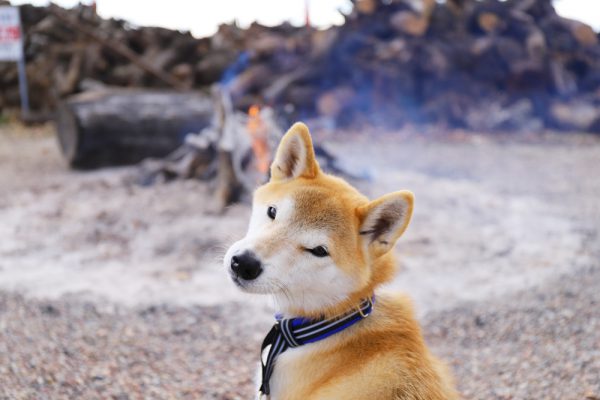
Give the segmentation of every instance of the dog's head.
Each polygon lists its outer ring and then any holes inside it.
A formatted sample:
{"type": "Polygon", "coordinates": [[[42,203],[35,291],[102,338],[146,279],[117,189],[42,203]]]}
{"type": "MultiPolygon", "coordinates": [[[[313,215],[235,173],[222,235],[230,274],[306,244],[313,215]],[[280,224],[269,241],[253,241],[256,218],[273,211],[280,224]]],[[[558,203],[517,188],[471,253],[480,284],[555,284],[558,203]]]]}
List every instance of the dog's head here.
{"type": "Polygon", "coordinates": [[[334,312],[371,294],[376,286],[392,278],[394,271],[394,261],[390,250],[409,224],[413,206],[413,194],[407,191],[393,192],[371,202],[343,180],[322,172],[316,160],[310,134],[305,124],[297,123],[283,136],[271,168],[271,180],[255,191],[252,214],[247,235],[231,246],[224,259],[224,263],[235,283],[246,292],[273,294],[282,311],[293,314],[308,316],[334,312]]]}

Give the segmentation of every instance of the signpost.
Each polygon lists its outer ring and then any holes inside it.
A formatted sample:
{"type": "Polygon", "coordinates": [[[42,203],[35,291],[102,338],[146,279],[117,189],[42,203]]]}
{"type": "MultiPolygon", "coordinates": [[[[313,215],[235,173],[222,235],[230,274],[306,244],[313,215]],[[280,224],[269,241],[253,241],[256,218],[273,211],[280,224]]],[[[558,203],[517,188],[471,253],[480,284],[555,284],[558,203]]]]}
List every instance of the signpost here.
{"type": "Polygon", "coordinates": [[[23,46],[23,40],[19,14],[19,8],[10,6],[0,6],[0,61],[10,61],[17,62],[18,68],[20,97],[21,99],[21,109],[23,117],[29,115],[29,104],[24,55],[23,46]]]}

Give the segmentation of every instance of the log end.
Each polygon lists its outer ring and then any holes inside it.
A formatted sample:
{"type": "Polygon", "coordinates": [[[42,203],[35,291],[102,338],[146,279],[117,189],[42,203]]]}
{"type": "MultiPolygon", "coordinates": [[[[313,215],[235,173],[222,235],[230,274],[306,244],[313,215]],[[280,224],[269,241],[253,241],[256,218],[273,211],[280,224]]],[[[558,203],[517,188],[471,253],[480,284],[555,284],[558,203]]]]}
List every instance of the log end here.
{"type": "Polygon", "coordinates": [[[80,161],[78,158],[78,150],[80,142],[79,135],[79,125],[75,114],[67,102],[61,102],[58,107],[55,120],[57,135],[61,151],[70,166],[75,168],[79,167],[80,161]]]}

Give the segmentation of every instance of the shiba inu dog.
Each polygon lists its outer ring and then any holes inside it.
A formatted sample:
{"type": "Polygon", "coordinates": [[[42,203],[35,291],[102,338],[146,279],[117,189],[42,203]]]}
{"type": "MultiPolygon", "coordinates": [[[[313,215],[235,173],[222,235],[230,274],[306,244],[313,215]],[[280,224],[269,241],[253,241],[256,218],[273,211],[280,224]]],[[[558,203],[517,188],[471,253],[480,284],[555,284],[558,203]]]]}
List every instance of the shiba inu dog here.
{"type": "Polygon", "coordinates": [[[308,127],[297,122],[282,138],[272,165],[270,181],[255,191],[251,218],[246,236],[231,246],[224,258],[224,263],[236,285],[246,292],[273,295],[279,310],[277,322],[263,343],[262,380],[259,397],[274,400],[321,400],[458,399],[446,367],[431,354],[425,344],[408,299],[402,295],[374,294],[377,287],[392,279],[396,267],[391,249],[410,223],[413,206],[413,194],[408,191],[398,191],[370,201],[342,179],[323,173],[317,163],[308,127]]]}

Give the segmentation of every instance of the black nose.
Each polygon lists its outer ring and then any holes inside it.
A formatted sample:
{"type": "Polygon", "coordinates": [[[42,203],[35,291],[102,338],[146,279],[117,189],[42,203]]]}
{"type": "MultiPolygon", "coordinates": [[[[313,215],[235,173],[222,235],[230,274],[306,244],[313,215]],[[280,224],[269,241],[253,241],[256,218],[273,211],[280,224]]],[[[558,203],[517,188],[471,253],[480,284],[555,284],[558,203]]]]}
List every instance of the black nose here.
{"type": "Polygon", "coordinates": [[[247,251],[239,255],[233,256],[231,260],[231,268],[234,273],[239,277],[245,280],[253,280],[257,278],[262,272],[262,268],[260,260],[250,251],[247,251]]]}

